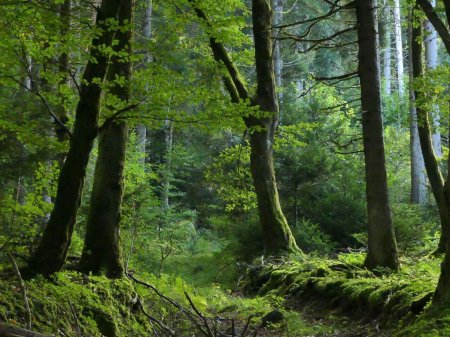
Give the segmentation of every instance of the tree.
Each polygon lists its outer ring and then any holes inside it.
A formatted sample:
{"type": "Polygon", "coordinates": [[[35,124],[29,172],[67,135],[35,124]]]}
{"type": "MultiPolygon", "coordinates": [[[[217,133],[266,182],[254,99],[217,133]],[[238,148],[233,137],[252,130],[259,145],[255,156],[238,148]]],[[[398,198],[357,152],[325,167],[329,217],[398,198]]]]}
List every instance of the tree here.
{"type": "Polygon", "coordinates": [[[365,264],[368,268],[374,268],[378,266],[387,267],[398,270],[399,264],[396,242],[393,227],[388,195],[383,135],[383,128],[381,114],[381,100],[380,75],[378,57],[376,19],[376,8],[374,0],[358,0],[355,2],[358,26],[357,30],[359,50],[358,54],[359,64],[358,72],[360,80],[364,155],[365,159],[366,185],[368,220],[368,253],[365,264]]]}
{"type": "Polygon", "coordinates": [[[379,23],[380,29],[380,49],[382,50],[383,60],[382,65],[383,69],[384,85],[384,91],[385,95],[390,95],[392,91],[392,87],[391,82],[392,82],[391,75],[391,36],[391,9],[389,3],[389,1],[385,0],[383,4],[383,9],[379,23]]]}
{"type": "Polygon", "coordinates": [[[401,23],[401,17],[400,4],[400,0],[394,0],[394,9],[393,14],[394,22],[395,44],[396,55],[397,67],[397,79],[399,95],[402,96],[404,93],[404,73],[403,50],[402,34],[401,23]]]}
{"type": "MultiPolygon", "coordinates": [[[[438,52],[437,35],[436,31],[433,26],[429,20],[427,20],[424,25],[425,31],[424,41],[426,66],[430,69],[436,69],[438,62],[438,52]]],[[[440,115],[439,108],[435,105],[432,118],[434,130],[432,136],[434,151],[437,157],[442,157],[442,152],[440,128],[440,115]]],[[[432,0],[430,3],[434,8],[436,4],[436,0],[432,0]]]]}
{"type": "Polygon", "coordinates": [[[421,147],[417,119],[417,112],[415,104],[415,96],[413,84],[414,81],[412,57],[412,19],[410,18],[408,27],[409,55],[409,106],[410,114],[409,118],[410,124],[410,145],[411,167],[411,184],[410,201],[414,204],[424,204],[426,201],[427,186],[426,185],[426,170],[421,147]]]}
{"type": "MultiPolygon", "coordinates": [[[[441,234],[436,253],[444,253],[450,233],[450,222],[449,205],[446,194],[445,182],[437,160],[433,145],[432,136],[432,132],[429,120],[428,112],[416,105],[418,122],[419,136],[427,174],[438,209],[441,225],[441,234]]],[[[443,22],[437,15],[431,4],[426,0],[417,0],[417,4],[423,11],[442,39],[448,53],[450,54],[450,32],[443,22]]],[[[416,40],[422,37],[422,30],[414,26],[412,40],[412,45],[413,75],[416,80],[423,76],[422,44],[416,40]]],[[[420,93],[416,90],[415,94],[416,102],[420,97],[420,93]]]]}
{"type": "MultiPolygon", "coordinates": [[[[277,124],[279,110],[275,88],[274,67],[272,55],[272,42],[270,32],[272,13],[270,5],[266,0],[253,0],[252,5],[253,32],[255,44],[255,55],[257,79],[257,88],[256,97],[252,99],[242,79],[241,75],[231,59],[226,49],[214,36],[210,36],[210,46],[215,60],[224,65],[228,73],[223,77],[225,86],[229,93],[233,102],[237,103],[250,101],[252,106],[258,106],[261,111],[254,115],[244,117],[244,121],[249,131],[251,152],[250,158],[253,183],[257,197],[259,217],[262,228],[265,251],[267,255],[275,255],[288,252],[294,252],[299,250],[280,205],[273,160],[273,145],[275,128],[277,124]]],[[[212,25],[204,11],[197,6],[191,1],[198,17],[207,25],[212,25]]]]}
{"type": "MultiPolygon", "coordinates": [[[[128,132],[128,127],[126,121],[114,120],[107,120],[100,129],[99,136],[99,149],[94,176],[94,181],[88,218],[84,246],[80,262],[80,270],[87,273],[99,274],[103,273],[112,278],[123,276],[119,229],[121,204],[124,190],[124,170],[128,132]]],[[[119,9],[119,29],[114,38],[118,41],[114,48],[116,53],[112,58],[112,62],[108,69],[108,80],[114,85],[108,94],[127,104],[130,96],[132,27],[130,25],[132,21],[132,13],[134,4],[134,0],[123,0],[119,9]]]]}
{"type": "MultiPolygon", "coordinates": [[[[444,259],[441,265],[441,272],[436,290],[433,297],[433,305],[438,306],[448,306],[450,303],[450,246],[447,241],[450,235],[450,226],[442,226],[449,224],[443,222],[450,217],[449,211],[450,207],[450,190],[449,185],[450,171],[446,179],[445,184],[443,184],[443,199],[442,203],[445,203],[447,211],[446,213],[439,211],[441,219],[442,231],[438,251],[445,251],[444,259]]],[[[447,25],[442,21],[429,1],[425,0],[416,0],[416,10],[420,7],[423,11],[441,38],[448,53],[450,56],[450,27],[448,26],[450,22],[450,1],[446,0],[444,2],[445,11],[447,19],[447,25]]],[[[420,25],[416,24],[413,30],[413,47],[414,63],[416,77],[420,77],[423,71],[422,56],[422,45],[420,40],[422,36],[422,30],[420,25]]],[[[431,133],[427,132],[426,145],[433,150],[431,142],[431,133]]],[[[448,167],[450,167],[450,158],[448,162],[448,167]]]]}
{"type": "Polygon", "coordinates": [[[76,214],[81,198],[87,165],[94,140],[97,136],[100,100],[102,90],[101,85],[105,77],[108,63],[108,55],[103,47],[111,45],[115,32],[111,27],[116,19],[120,2],[119,0],[103,0],[97,14],[96,28],[101,32],[93,38],[90,53],[91,58],[84,71],[80,88],[79,100],[76,110],[76,118],[68,153],[59,177],[56,200],[50,218],[38,247],[30,259],[25,273],[29,276],[39,274],[48,275],[61,269],[65,261],[76,219],[76,214]]]}

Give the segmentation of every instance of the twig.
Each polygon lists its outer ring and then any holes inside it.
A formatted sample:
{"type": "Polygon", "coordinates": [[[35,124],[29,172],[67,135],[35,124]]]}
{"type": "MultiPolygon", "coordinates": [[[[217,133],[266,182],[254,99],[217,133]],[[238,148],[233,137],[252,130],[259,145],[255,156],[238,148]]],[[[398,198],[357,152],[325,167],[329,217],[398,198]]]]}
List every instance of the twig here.
{"type": "Polygon", "coordinates": [[[18,266],[14,258],[10,252],[8,251],[7,253],[13,265],[14,269],[16,275],[19,280],[19,283],[23,297],[24,302],[27,316],[27,324],[26,328],[31,331],[32,321],[32,317],[28,299],[26,288],[18,266]]]}
{"type": "Polygon", "coordinates": [[[157,288],[150,284],[142,281],[136,278],[132,273],[127,271],[126,274],[127,276],[137,283],[154,291],[157,295],[165,300],[171,304],[185,314],[185,315],[191,322],[197,326],[197,327],[204,335],[209,336],[200,323],[194,318],[196,316],[189,309],[185,308],[181,305],[172,299],[159,292],[157,288]]]}
{"type": "Polygon", "coordinates": [[[251,321],[255,316],[253,314],[249,316],[247,320],[246,324],[243,329],[241,335],[244,336],[248,329],[250,325],[251,321]]]}
{"type": "MultiPolygon", "coordinates": [[[[155,323],[163,330],[170,333],[173,336],[175,336],[175,332],[171,329],[165,325],[160,321],[154,317],[147,313],[143,305],[141,300],[138,297],[137,299],[137,303],[141,309],[143,313],[150,321],[155,323]]],[[[158,335],[156,331],[154,328],[154,332],[157,336],[158,335]]]]}
{"type": "Polygon", "coordinates": [[[76,336],[78,337],[82,337],[81,329],[79,323],[78,317],[76,313],[75,309],[71,301],[69,299],[69,304],[71,311],[72,314],[75,321],[76,332],[76,336]]]}
{"type": "Polygon", "coordinates": [[[214,334],[212,332],[207,320],[203,314],[198,310],[189,296],[187,292],[184,292],[185,295],[190,305],[194,311],[200,318],[203,322],[207,330],[208,334],[207,336],[215,337],[214,336],[214,334]]]}

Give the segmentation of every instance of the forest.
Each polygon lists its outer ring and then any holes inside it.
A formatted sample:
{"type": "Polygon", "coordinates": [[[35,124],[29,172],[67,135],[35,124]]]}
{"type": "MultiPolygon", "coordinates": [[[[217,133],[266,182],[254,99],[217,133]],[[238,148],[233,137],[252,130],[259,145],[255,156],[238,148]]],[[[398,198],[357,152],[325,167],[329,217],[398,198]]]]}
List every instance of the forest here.
{"type": "Polygon", "coordinates": [[[71,337],[198,336],[202,337],[311,336],[450,336],[450,0],[0,0],[0,336],[71,337]]]}

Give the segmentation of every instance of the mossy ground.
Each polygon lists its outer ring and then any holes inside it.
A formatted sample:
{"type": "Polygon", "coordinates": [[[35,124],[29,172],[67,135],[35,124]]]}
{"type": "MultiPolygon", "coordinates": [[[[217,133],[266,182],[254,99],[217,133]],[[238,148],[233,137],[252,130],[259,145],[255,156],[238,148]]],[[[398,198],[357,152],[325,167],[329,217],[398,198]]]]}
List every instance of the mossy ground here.
{"type": "Polygon", "coordinates": [[[348,316],[355,322],[362,322],[365,327],[373,325],[373,335],[379,336],[386,332],[389,336],[450,336],[450,309],[440,310],[430,307],[431,296],[436,286],[439,273],[440,258],[425,258],[417,262],[402,258],[402,268],[398,273],[385,270],[368,271],[362,267],[365,255],[361,254],[342,254],[336,259],[311,258],[268,263],[250,270],[246,290],[262,296],[270,294],[285,297],[299,309],[311,306],[318,308],[322,318],[331,312],[338,318],[348,316]]]}
{"type": "MultiPolygon", "coordinates": [[[[102,277],[88,276],[69,271],[65,271],[54,275],[50,280],[41,277],[25,282],[32,314],[32,329],[38,332],[58,336],[103,336],[112,337],[147,336],[152,335],[152,324],[136,304],[135,298],[138,294],[147,312],[169,326],[176,332],[176,336],[201,336],[192,325],[181,313],[150,290],[125,278],[112,280],[102,277]]],[[[293,310],[284,310],[285,302],[283,298],[273,295],[244,298],[223,289],[217,284],[202,288],[194,288],[187,284],[179,277],[175,277],[164,274],[159,278],[150,274],[140,276],[144,281],[152,284],[162,293],[169,296],[182,305],[189,306],[183,292],[189,293],[196,307],[209,317],[221,317],[224,321],[222,330],[226,330],[228,324],[234,319],[237,326],[244,324],[250,315],[254,316],[251,327],[258,330],[257,336],[290,336],[329,335],[336,329],[322,321],[312,321],[293,310]],[[281,324],[264,328],[260,327],[262,316],[275,309],[280,309],[286,317],[281,324]]],[[[26,327],[24,304],[22,294],[16,278],[11,275],[0,280],[0,322],[22,327],[26,327]]]]}
{"type": "MultiPolygon", "coordinates": [[[[254,316],[252,329],[258,328],[258,336],[282,336],[287,337],[310,336],[450,336],[450,309],[438,310],[429,307],[428,301],[437,281],[440,259],[427,259],[414,263],[404,258],[401,271],[396,274],[382,269],[374,273],[361,268],[364,254],[343,254],[332,260],[315,257],[292,258],[286,261],[256,263],[248,270],[248,280],[244,284],[245,291],[252,296],[243,297],[241,292],[232,291],[217,283],[193,287],[178,276],[145,274],[137,275],[142,280],[155,286],[159,291],[185,306],[189,306],[184,294],[188,293],[197,308],[210,318],[219,317],[223,319],[223,331],[232,320],[242,326],[250,315],[254,316]],[[261,328],[261,317],[275,309],[280,310],[284,316],[283,322],[268,328],[261,328]]],[[[152,335],[152,324],[135,303],[138,295],[147,312],[175,330],[177,336],[189,336],[198,335],[195,329],[178,310],[163,300],[148,288],[139,285],[126,278],[111,280],[101,277],[87,276],[69,270],[55,275],[50,279],[38,278],[25,282],[31,307],[33,329],[39,332],[61,336],[147,336],[152,335]]],[[[0,322],[25,327],[25,314],[23,298],[16,276],[0,277],[0,322]]]]}

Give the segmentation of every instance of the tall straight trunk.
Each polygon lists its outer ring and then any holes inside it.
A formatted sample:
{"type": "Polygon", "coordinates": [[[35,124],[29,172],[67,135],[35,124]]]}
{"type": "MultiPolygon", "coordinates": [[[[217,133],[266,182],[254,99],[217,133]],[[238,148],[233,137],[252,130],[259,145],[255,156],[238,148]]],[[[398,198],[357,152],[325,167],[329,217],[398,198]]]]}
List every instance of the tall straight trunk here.
{"type": "MultiPolygon", "coordinates": [[[[275,39],[274,43],[273,54],[274,64],[275,80],[278,91],[278,98],[279,106],[282,106],[283,100],[282,82],[283,63],[281,51],[281,45],[279,40],[275,39]]],[[[274,11],[273,24],[275,26],[281,25],[283,17],[284,0],[272,0],[272,6],[274,11]]],[[[279,123],[282,123],[283,116],[283,112],[280,107],[279,116],[279,123]]],[[[279,33],[279,30],[275,32],[275,37],[278,37],[279,33]]]]}
{"type": "Polygon", "coordinates": [[[380,20],[380,46],[383,58],[382,61],[383,72],[384,86],[384,95],[389,96],[392,92],[392,85],[391,58],[392,60],[391,51],[391,31],[392,27],[391,20],[391,9],[388,0],[385,0],[383,6],[382,18],[380,20]]]}
{"type": "Polygon", "coordinates": [[[40,243],[37,249],[30,259],[25,273],[29,276],[39,274],[48,275],[61,269],[65,261],[70,244],[76,218],[76,214],[80,203],[87,165],[94,140],[97,134],[101,91],[101,86],[95,83],[99,78],[103,82],[107,70],[108,58],[106,54],[102,53],[102,47],[111,45],[115,32],[108,27],[106,22],[110,19],[116,18],[120,2],[119,0],[103,0],[97,16],[96,26],[102,33],[93,38],[90,54],[93,61],[89,61],[85,69],[80,87],[80,96],[76,111],[76,117],[68,154],[61,170],[58,182],[57,194],[54,207],[40,243]]]}
{"type": "MultiPolygon", "coordinates": [[[[86,273],[105,274],[111,278],[123,276],[123,268],[119,238],[120,211],[124,188],[124,169],[126,154],[126,147],[128,135],[128,128],[125,121],[116,120],[104,125],[100,131],[99,140],[99,151],[94,174],[94,180],[83,251],[80,262],[80,270],[86,273]]],[[[123,78],[127,84],[115,84],[109,92],[125,103],[130,99],[131,62],[128,56],[124,58],[115,55],[108,70],[108,81],[113,81],[116,77],[123,78]]],[[[119,29],[114,38],[119,42],[114,48],[117,53],[126,52],[127,55],[131,55],[132,28],[128,27],[124,29],[119,29]]],[[[119,25],[125,28],[132,20],[132,13],[134,5],[134,0],[122,0],[119,11],[119,25]]]]}
{"type": "MultiPolygon", "coordinates": [[[[418,125],[418,130],[421,148],[428,177],[438,209],[441,223],[441,234],[438,246],[437,253],[444,253],[448,236],[448,231],[450,228],[450,221],[449,210],[444,192],[444,180],[435,155],[432,140],[432,135],[428,113],[420,107],[416,106],[418,125]]],[[[422,42],[417,39],[422,38],[422,27],[414,27],[412,31],[412,62],[414,79],[418,79],[423,76],[423,60],[422,51],[423,53],[422,42]]],[[[415,98],[418,99],[421,92],[415,91],[415,98]]]]}
{"type": "Polygon", "coordinates": [[[410,144],[411,166],[411,190],[410,201],[414,204],[424,204],[427,198],[426,193],[427,193],[426,180],[426,170],[420,143],[417,119],[417,113],[415,105],[415,97],[413,84],[414,80],[412,58],[413,58],[412,51],[412,20],[411,17],[408,24],[409,42],[409,99],[410,121],[410,144]]]}
{"type": "MultiPolygon", "coordinates": [[[[436,31],[431,23],[427,19],[424,24],[425,32],[424,40],[425,50],[425,58],[427,67],[432,70],[436,68],[438,64],[438,52],[437,35],[436,31]]],[[[434,150],[437,157],[442,157],[442,150],[440,128],[440,113],[439,109],[436,105],[433,110],[432,118],[433,122],[433,132],[432,137],[434,150]]],[[[429,1],[434,8],[437,2],[434,0],[429,1]]]]}
{"type": "MultiPolygon", "coordinates": [[[[152,33],[152,21],[153,5],[152,0],[145,0],[145,12],[143,26],[142,31],[146,44],[151,39],[152,33]]],[[[146,124],[138,124],[136,127],[137,142],[138,150],[142,155],[140,158],[140,161],[143,165],[145,162],[146,155],[147,133],[146,124]]],[[[150,55],[145,56],[145,63],[150,63],[152,59],[150,55]]],[[[145,48],[144,50],[146,53],[147,51],[145,48]]]]}
{"type": "Polygon", "coordinates": [[[394,20],[395,45],[396,53],[397,71],[398,90],[401,97],[404,93],[404,70],[403,53],[402,32],[401,21],[400,0],[394,0],[394,10],[393,14],[394,20]]]}
{"type": "Polygon", "coordinates": [[[272,54],[271,25],[272,13],[269,3],[265,0],[253,0],[252,16],[253,22],[253,31],[255,47],[255,54],[257,81],[257,85],[255,102],[262,111],[271,113],[272,117],[262,118],[249,117],[246,121],[247,127],[251,129],[250,135],[251,153],[251,170],[258,202],[260,220],[263,230],[264,245],[266,254],[270,255],[298,250],[294,239],[280,205],[273,162],[273,152],[274,130],[278,117],[278,106],[272,54]],[[255,130],[255,126],[261,128],[255,130]]]}
{"type": "Polygon", "coordinates": [[[398,270],[399,265],[397,249],[389,203],[384,149],[383,130],[381,111],[381,96],[377,41],[376,8],[374,0],[356,0],[356,11],[358,26],[357,30],[359,50],[358,54],[359,64],[359,75],[361,86],[362,123],[363,131],[363,141],[365,158],[366,188],[368,216],[368,253],[365,264],[368,268],[374,268],[380,266],[398,270]]]}

